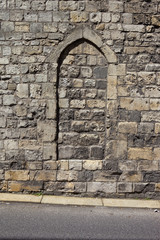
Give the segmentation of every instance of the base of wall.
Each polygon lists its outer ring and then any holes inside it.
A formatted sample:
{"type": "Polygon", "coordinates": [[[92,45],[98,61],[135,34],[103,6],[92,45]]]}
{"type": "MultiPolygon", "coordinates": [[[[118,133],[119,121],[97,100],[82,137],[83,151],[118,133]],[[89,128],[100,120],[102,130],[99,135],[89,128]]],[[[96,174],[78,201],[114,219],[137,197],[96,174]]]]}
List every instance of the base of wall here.
{"type": "Polygon", "coordinates": [[[84,198],[76,197],[56,196],[51,196],[45,195],[39,196],[22,194],[2,193],[0,193],[0,201],[3,202],[21,202],[46,204],[63,205],[71,205],[88,206],[92,206],[113,207],[118,207],[139,208],[160,208],[160,200],[144,200],[126,199],[96,198],[84,198]]]}

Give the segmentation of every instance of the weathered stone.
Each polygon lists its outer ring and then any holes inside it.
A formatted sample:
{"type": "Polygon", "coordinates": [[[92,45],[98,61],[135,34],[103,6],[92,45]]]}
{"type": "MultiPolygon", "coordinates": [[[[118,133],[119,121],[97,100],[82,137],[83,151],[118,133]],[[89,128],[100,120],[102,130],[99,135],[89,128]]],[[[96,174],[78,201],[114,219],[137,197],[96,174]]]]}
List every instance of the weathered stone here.
{"type": "Polygon", "coordinates": [[[72,22],[77,23],[82,22],[86,22],[88,19],[88,13],[86,12],[72,11],[70,15],[71,21],[72,22]]]}
{"type": "Polygon", "coordinates": [[[147,147],[143,148],[129,148],[128,151],[128,159],[134,160],[138,160],[142,159],[147,160],[153,160],[153,156],[152,149],[153,148],[147,147]]]}
{"type": "Polygon", "coordinates": [[[154,15],[156,16],[152,16],[152,24],[159,27],[160,25],[160,15],[154,15]]]}
{"type": "Polygon", "coordinates": [[[119,132],[124,133],[137,133],[137,123],[133,122],[121,122],[118,124],[119,132]]]}
{"type": "Polygon", "coordinates": [[[121,97],[120,100],[120,107],[123,108],[127,109],[128,110],[135,110],[142,111],[149,110],[149,99],[147,98],[135,98],[121,97]]]}
{"type": "Polygon", "coordinates": [[[28,84],[18,84],[17,87],[17,93],[16,93],[19,98],[27,98],[28,96],[28,84]]]}
{"type": "Polygon", "coordinates": [[[150,172],[144,173],[143,180],[144,178],[144,182],[150,182],[159,183],[160,181],[160,172],[158,171],[154,171],[150,172]]]}
{"type": "Polygon", "coordinates": [[[38,123],[37,130],[39,139],[41,139],[43,141],[54,141],[56,136],[56,125],[55,121],[49,120],[44,122],[40,121],[38,123]]]}
{"type": "Polygon", "coordinates": [[[39,181],[55,181],[56,179],[56,171],[50,170],[43,170],[41,171],[36,171],[35,175],[34,180],[39,181]]]}
{"type": "Polygon", "coordinates": [[[104,151],[102,147],[92,147],[91,150],[91,158],[96,159],[103,159],[104,157],[104,151]]]}
{"type": "Polygon", "coordinates": [[[20,180],[25,181],[29,180],[29,171],[27,170],[9,170],[11,171],[6,171],[5,174],[5,180],[10,180],[15,181],[20,180]]]}
{"type": "Polygon", "coordinates": [[[85,160],[87,161],[83,161],[83,168],[87,170],[95,170],[102,169],[102,161],[100,160],[85,160]]]}
{"type": "Polygon", "coordinates": [[[40,191],[43,187],[43,186],[42,182],[32,181],[27,181],[23,182],[11,181],[13,182],[9,182],[9,184],[8,188],[9,192],[19,192],[24,190],[31,191],[36,191],[34,192],[40,191]]]}
{"type": "Polygon", "coordinates": [[[116,183],[112,182],[91,182],[87,183],[87,192],[92,192],[96,193],[97,192],[112,193],[116,192],[116,183]]]}
{"type": "Polygon", "coordinates": [[[118,188],[118,192],[123,192],[121,193],[126,192],[132,192],[133,191],[132,188],[132,183],[118,183],[117,188],[118,188]]]}

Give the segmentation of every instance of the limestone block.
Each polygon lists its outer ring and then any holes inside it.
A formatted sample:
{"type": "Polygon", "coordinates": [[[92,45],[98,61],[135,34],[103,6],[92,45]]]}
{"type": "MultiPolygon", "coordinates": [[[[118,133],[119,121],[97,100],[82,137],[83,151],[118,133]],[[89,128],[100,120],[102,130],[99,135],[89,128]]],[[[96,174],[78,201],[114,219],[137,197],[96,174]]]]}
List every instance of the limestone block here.
{"type": "Polygon", "coordinates": [[[0,161],[5,161],[5,151],[1,150],[0,155],[0,161]]]}
{"type": "Polygon", "coordinates": [[[40,82],[44,83],[42,82],[47,82],[47,75],[45,74],[37,74],[35,75],[36,79],[36,82],[42,83],[40,82]]]}
{"type": "Polygon", "coordinates": [[[74,148],[69,146],[65,146],[67,147],[59,147],[59,159],[70,159],[74,158],[74,148]]]}
{"type": "Polygon", "coordinates": [[[5,21],[7,22],[4,21],[2,22],[1,23],[1,30],[4,32],[10,32],[14,31],[14,22],[5,21]]]}
{"type": "Polygon", "coordinates": [[[160,183],[156,183],[155,187],[155,191],[160,192],[160,183]]]}
{"type": "Polygon", "coordinates": [[[57,171],[57,181],[77,181],[78,176],[78,172],[76,171],[71,170],[69,171],[64,171],[61,170],[57,171]]]}
{"type": "Polygon", "coordinates": [[[33,21],[37,22],[38,16],[38,14],[36,13],[29,12],[25,12],[24,15],[24,20],[28,22],[35,22],[33,21]]]}
{"type": "Polygon", "coordinates": [[[152,21],[152,25],[157,26],[159,27],[160,25],[160,15],[153,15],[151,21],[152,21]]]}
{"type": "Polygon", "coordinates": [[[39,162],[35,161],[33,162],[27,162],[26,164],[26,168],[30,170],[41,170],[42,168],[42,162],[38,161],[39,162]]]}
{"type": "Polygon", "coordinates": [[[104,46],[102,46],[102,50],[105,56],[109,63],[116,63],[117,61],[117,57],[115,53],[111,50],[111,48],[106,45],[104,46]]]}
{"type": "Polygon", "coordinates": [[[95,192],[93,193],[97,192],[112,193],[116,192],[116,182],[88,182],[87,185],[87,192],[95,192]]]}
{"type": "Polygon", "coordinates": [[[132,171],[134,172],[122,172],[124,173],[120,176],[119,181],[130,182],[141,182],[142,180],[142,173],[140,172],[136,172],[132,171]]]}
{"type": "MultiPolygon", "coordinates": [[[[59,99],[59,107],[62,108],[68,108],[69,106],[69,99],[65,98],[61,99],[59,99]]],[[[77,100],[72,100],[75,101],[77,100]]],[[[79,101],[78,99],[77,101],[79,101]]]]}
{"type": "Polygon", "coordinates": [[[19,56],[19,62],[22,63],[33,63],[37,62],[37,58],[34,56],[19,56]]]}
{"type": "Polygon", "coordinates": [[[59,1],[56,0],[52,1],[48,0],[46,3],[46,10],[50,10],[57,11],[58,9],[58,5],[59,1]]]}
{"type": "Polygon", "coordinates": [[[56,119],[57,114],[56,109],[57,109],[56,105],[56,101],[54,100],[48,100],[47,102],[46,117],[49,119],[56,119]]]}
{"type": "Polygon", "coordinates": [[[58,161],[58,169],[61,170],[66,170],[64,171],[69,170],[69,165],[68,160],[62,160],[58,161]]]}
{"type": "Polygon", "coordinates": [[[149,110],[149,98],[135,98],[121,97],[120,100],[120,107],[123,108],[127,109],[128,110],[135,110],[142,111],[149,110]]]}
{"type": "Polygon", "coordinates": [[[124,31],[128,31],[131,32],[129,31],[134,32],[145,32],[145,25],[136,25],[130,24],[132,25],[127,24],[123,24],[123,27],[124,31]]]}
{"type": "Polygon", "coordinates": [[[17,86],[16,95],[20,98],[28,98],[28,92],[29,94],[28,89],[28,84],[18,84],[17,86]]]}
{"type": "Polygon", "coordinates": [[[117,1],[109,1],[109,12],[123,12],[123,2],[117,1]]]}
{"type": "Polygon", "coordinates": [[[83,167],[84,169],[93,171],[94,170],[102,169],[102,160],[85,160],[87,161],[83,161],[83,167]]]}
{"type": "Polygon", "coordinates": [[[158,161],[143,160],[142,160],[138,162],[138,165],[137,170],[140,171],[154,171],[158,170],[158,161]]]}
{"type": "Polygon", "coordinates": [[[123,23],[126,24],[132,24],[132,22],[133,14],[131,13],[124,13],[122,14],[123,18],[123,23]]]}
{"type": "Polygon", "coordinates": [[[93,74],[94,78],[99,79],[106,79],[107,75],[107,67],[95,67],[93,70],[93,74]]]}
{"type": "Polygon", "coordinates": [[[101,21],[101,14],[102,16],[101,12],[95,12],[97,13],[93,12],[95,13],[90,13],[90,21],[94,23],[100,23],[101,21]]]}
{"type": "Polygon", "coordinates": [[[160,158],[160,148],[154,148],[154,160],[158,160],[159,162],[160,158]]]}
{"type": "Polygon", "coordinates": [[[7,106],[11,106],[16,104],[16,100],[14,96],[15,95],[4,95],[3,98],[3,105],[7,106]]]}
{"type": "Polygon", "coordinates": [[[39,121],[37,124],[37,130],[39,139],[43,141],[54,141],[56,136],[56,122],[52,120],[47,120],[49,121],[39,121]]]}
{"type": "Polygon", "coordinates": [[[59,9],[63,11],[68,11],[66,10],[71,11],[77,10],[78,4],[78,2],[74,1],[61,1],[59,4],[59,9]]]}
{"type": "Polygon", "coordinates": [[[104,157],[104,149],[102,147],[92,146],[91,149],[91,158],[94,159],[103,159],[104,157]]]}
{"type": "Polygon", "coordinates": [[[40,11],[39,13],[38,11],[39,19],[38,17],[39,22],[51,22],[52,20],[52,12],[50,12],[40,11]]]}
{"type": "Polygon", "coordinates": [[[23,190],[32,191],[36,191],[36,192],[41,190],[43,186],[42,187],[42,182],[32,181],[19,182],[15,181],[12,181],[8,182],[8,191],[11,192],[19,192],[23,190]]]}
{"type": "Polygon", "coordinates": [[[22,23],[24,22],[16,22],[15,25],[15,32],[29,32],[29,23],[24,23],[26,22],[22,23]]]}
{"type": "Polygon", "coordinates": [[[84,87],[83,86],[83,80],[81,79],[73,79],[73,87],[78,88],[84,87]]]}
{"type": "Polygon", "coordinates": [[[48,161],[44,161],[43,165],[43,169],[46,170],[56,170],[57,168],[57,161],[50,160],[48,161]]]}
{"type": "Polygon", "coordinates": [[[145,93],[145,97],[158,98],[160,95],[160,87],[158,86],[146,86],[145,93]]]}
{"type": "Polygon", "coordinates": [[[0,63],[1,65],[5,65],[9,64],[9,59],[6,57],[1,57],[0,59],[0,63]]]}
{"type": "Polygon", "coordinates": [[[86,22],[88,19],[88,13],[86,12],[75,11],[71,11],[70,16],[71,22],[77,23],[82,22],[86,22]]]}
{"type": "Polygon", "coordinates": [[[44,144],[43,149],[43,159],[46,160],[52,160],[50,159],[55,160],[57,159],[57,152],[56,147],[57,147],[55,143],[51,144],[44,144]]]}
{"type": "Polygon", "coordinates": [[[81,171],[82,169],[82,160],[69,160],[69,168],[70,170],[81,171]]]}
{"type": "Polygon", "coordinates": [[[43,83],[42,86],[42,97],[47,98],[52,98],[50,99],[56,98],[56,91],[55,87],[53,83],[43,83]]]}
{"type": "Polygon", "coordinates": [[[53,22],[68,22],[69,20],[69,12],[59,12],[55,11],[54,13],[53,11],[53,22]]]}
{"type": "Polygon", "coordinates": [[[154,64],[147,64],[145,68],[145,70],[149,72],[154,71],[159,71],[160,67],[160,64],[152,63],[154,64]]]}
{"type": "Polygon", "coordinates": [[[6,126],[6,117],[2,116],[0,116],[0,128],[5,128],[6,126]]]}
{"type": "Polygon", "coordinates": [[[40,98],[42,93],[42,88],[40,84],[30,84],[30,97],[33,98],[40,98]]]}
{"type": "Polygon", "coordinates": [[[20,74],[20,70],[19,65],[13,64],[15,65],[7,65],[6,68],[6,74],[16,74],[16,75],[20,74]]]}
{"type": "Polygon", "coordinates": [[[111,39],[114,40],[119,40],[120,39],[124,40],[125,38],[125,34],[123,32],[119,31],[113,31],[115,32],[111,32],[111,39]]]}
{"type": "Polygon", "coordinates": [[[43,170],[39,171],[36,171],[36,173],[34,179],[34,180],[39,181],[55,181],[56,179],[56,171],[50,170],[43,170]]]}
{"type": "Polygon", "coordinates": [[[152,123],[140,123],[138,126],[138,132],[143,133],[143,134],[150,133],[154,132],[154,124],[152,123]]]}
{"type": "Polygon", "coordinates": [[[87,106],[90,108],[104,108],[105,106],[105,101],[101,100],[87,100],[87,106]]]}
{"type": "Polygon", "coordinates": [[[9,140],[4,140],[4,148],[10,150],[14,149],[18,149],[18,141],[17,140],[7,139],[9,140]]]}
{"type": "Polygon", "coordinates": [[[109,64],[108,70],[108,74],[111,76],[119,76],[126,75],[126,65],[124,64],[115,65],[113,64],[109,64]]]}
{"type": "Polygon", "coordinates": [[[29,170],[9,170],[11,171],[6,171],[5,174],[5,180],[19,181],[20,180],[25,181],[29,180],[29,170]]]}
{"type": "Polygon", "coordinates": [[[16,105],[15,107],[16,115],[20,117],[23,117],[27,115],[27,110],[26,106],[20,105],[16,105]]]}
{"type": "Polygon", "coordinates": [[[123,140],[111,140],[106,143],[106,155],[105,159],[107,160],[108,159],[124,159],[126,157],[127,149],[127,142],[123,140]]]}
{"type": "Polygon", "coordinates": [[[117,76],[108,76],[107,91],[107,99],[117,99],[117,76]]]}
{"type": "Polygon", "coordinates": [[[142,116],[141,121],[144,122],[142,121],[147,122],[145,121],[151,122],[155,121],[156,122],[160,122],[160,113],[157,111],[149,111],[145,112],[142,112],[142,116]]]}
{"type": "MultiPolygon", "coordinates": [[[[0,19],[3,21],[8,21],[9,19],[9,11],[4,9],[2,8],[4,7],[0,8],[4,10],[1,10],[0,15],[0,19]]],[[[5,1],[2,1],[2,3],[5,3],[5,1]]]]}
{"type": "Polygon", "coordinates": [[[142,148],[129,148],[128,151],[128,159],[133,160],[142,160],[140,159],[149,160],[153,160],[153,155],[152,148],[150,147],[146,147],[142,148]]]}
{"type": "Polygon", "coordinates": [[[136,134],[137,132],[137,123],[135,122],[121,122],[119,123],[118,124],[118,128],[119,132],[124,133],[136,134]]]}
{"type": "Polygon", "coordinates": [[[85,78],[89,78],[92,77],[92,68],[88,67],[81,67],[81,76],[85,78]]]}
{"type": "Polygon", "coordinates": [[[111,13],[105,13],[107,12],[103,13],[102,14],[102,22],[103,22],[107,23],[111,21],[111,13]]]}
{"type": "Polygon", "coordinates": [[[53,33],[57,32],[57,23],[45,23],[43,28],[44,32],[53,32],[53,33]]]}
{"type": "Polygon", "coordinates": [[[155,132],[156,134],[160,133],[160,123],[155,123],[155,132]]]}
{"type": "Polygon", "coordinates": [[[25,47],[25,52],[30,55],[38,54],[42,53],[42,47],[40,46],[29,46],[25,47]]]}
{"type": "Polygon", "coordinates": [[[70,107],[73,108],[78,108],[82,109],[85,108],[85,100],[80,100],[74,99],[76,100],[71,100],[70,103],[70,107]]]}
{"type": "Polygon", "coordinates": [[[156,74],[153,72],[139,72],[138,75],[138,82],[144,84],[155,84],[156,80],[156,74]]]}
{"type": "Polygon", "coordinates": [[[128,192],[132,192],[133,190],[133,188],[132,183],[119,182],[117,185],[117,191],[122,193],[125,192],[125,193],[128,192]]]}

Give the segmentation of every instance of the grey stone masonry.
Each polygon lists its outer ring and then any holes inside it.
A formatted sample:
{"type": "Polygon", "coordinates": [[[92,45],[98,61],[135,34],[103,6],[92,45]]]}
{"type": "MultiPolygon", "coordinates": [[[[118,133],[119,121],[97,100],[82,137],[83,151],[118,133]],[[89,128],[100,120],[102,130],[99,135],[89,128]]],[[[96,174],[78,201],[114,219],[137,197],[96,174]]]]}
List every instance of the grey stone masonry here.
{"type": "Polygon", "coordinates": [[[76,195],[92,197],[153,198],[158,199],[160,195],[160,84],[160,0],[100,0],[79,0],[0,0],[0,143],[0,192],[14,192],[76,195]]]}

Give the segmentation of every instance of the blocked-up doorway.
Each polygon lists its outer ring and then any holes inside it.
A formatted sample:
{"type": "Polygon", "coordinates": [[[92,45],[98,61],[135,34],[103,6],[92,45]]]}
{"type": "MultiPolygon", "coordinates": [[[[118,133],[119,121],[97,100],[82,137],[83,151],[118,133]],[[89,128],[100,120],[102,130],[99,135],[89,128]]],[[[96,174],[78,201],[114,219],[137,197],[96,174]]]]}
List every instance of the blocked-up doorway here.
{"type": "Polygon", "coordinates": [[[106,100],[107,76],[107,63],[105,58],[98,48],[88,41],[82,39],[71,44],[61,55],[59,62],[58,77],[59,75],[58,84],[58,150],[58,160],[71,160],[72,162],[80,160],[103,160],[105,153],[105,122],[106,100]]]}

